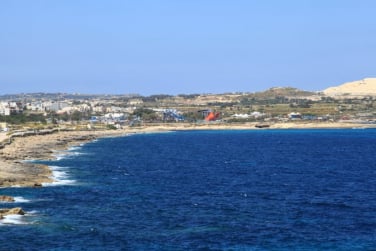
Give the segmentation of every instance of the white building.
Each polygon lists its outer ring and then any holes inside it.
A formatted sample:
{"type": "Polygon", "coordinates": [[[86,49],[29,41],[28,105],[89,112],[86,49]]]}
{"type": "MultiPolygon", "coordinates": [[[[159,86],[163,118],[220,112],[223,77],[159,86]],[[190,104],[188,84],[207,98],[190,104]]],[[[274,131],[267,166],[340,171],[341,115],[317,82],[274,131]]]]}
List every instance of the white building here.
{"type": "Polygon", "coordinates": [[[0,115],[7,116],[9,116],[13,114],[18,114],[23,112],[23,108],[21,103],[17,102],[1,102],[0,105],[0,115]]]}
{"type": "Polygon", "coordinates": [[[47,111],[55,111],[55,112],[63,109],[64,108],[69,106],[70,105],[66,102],[56,101],[58,102],[51,101],[53,102],[47,102],[44,104],[47,111]]]}

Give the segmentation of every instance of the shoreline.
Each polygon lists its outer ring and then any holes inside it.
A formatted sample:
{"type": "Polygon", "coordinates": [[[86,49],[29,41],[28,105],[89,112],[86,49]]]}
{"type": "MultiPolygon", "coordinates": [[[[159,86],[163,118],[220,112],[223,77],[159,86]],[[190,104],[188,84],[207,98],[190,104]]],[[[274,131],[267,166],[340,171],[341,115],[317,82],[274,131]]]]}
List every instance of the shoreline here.
{"type": "Polygon", "coordinates": [[[44,183],[53,183],[52,169],[46,165],[32,163],[33,160],[49,160],[57,158],[53,155],[55,151],[66,150],[70,147],[89,142],[99,138],[125,136],[130,134],[143,133],[153,133],[173,131],[192,130],[263,130],[286,129],[346,129],[357,128],[361,129],[372,128],[376,128],[376,124],[364,124],[333,122],[322,122],[318,123],[306,122],[291,122],[270,124],[267,128],[255,128],[256,123],[229,124],[214,123],[196,124],[183,124],[176,123],[140,126],[138,127],[115,130],[109,130],[97,131],[93,130],[81,131],[62,131],[41,135],[31,135],[14,138],[10,144],[6,144],[0,151],[0,187],[40,187],[44,183]]]}
{"type": "Polygon", "coordinates": [[[69,147],[84,143],[89,142],[97,138],[115,135],[116,136],[120,134],[109,131],[65,131],[63,132],[57,132],[50,134],[19,137],[14,138],[11,143],[4,146],[0,151],[0,187],[41,187],[43,183],[53,183],[52,171],[50,167],[46,165],[35,163],[32,161],[39,160],[51,160],[56,159],[55,152],[58,151],[67,150],[69,147]]]}

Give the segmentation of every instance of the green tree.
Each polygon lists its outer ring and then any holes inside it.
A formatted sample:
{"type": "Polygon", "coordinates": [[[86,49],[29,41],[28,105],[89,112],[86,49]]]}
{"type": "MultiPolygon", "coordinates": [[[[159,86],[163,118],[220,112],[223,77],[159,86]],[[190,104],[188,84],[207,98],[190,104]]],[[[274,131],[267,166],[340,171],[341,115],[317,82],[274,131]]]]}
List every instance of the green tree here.
{"type": "Polygon", "coordinates": [[[81,112],[77,111],[74,111],[71,115],[71,120],[74,121],[79,121],[82,119],[82,115],[81,112]]]}

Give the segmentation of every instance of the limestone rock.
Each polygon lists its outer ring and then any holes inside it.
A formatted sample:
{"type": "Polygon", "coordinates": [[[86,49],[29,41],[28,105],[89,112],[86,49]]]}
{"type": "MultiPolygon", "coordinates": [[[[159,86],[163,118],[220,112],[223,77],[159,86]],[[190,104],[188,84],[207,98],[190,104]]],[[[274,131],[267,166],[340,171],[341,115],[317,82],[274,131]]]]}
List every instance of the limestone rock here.
{"type": "Polygon", "coordinates": [[[0,209],[0,218],[7,215],[24,215],[25,213],[22,208],[18,207],[14,208],[6,208],[0,209]]]}
{"type": "Polygon", "coordinates": [[[14,202],[15,200],[13,197],[4,195],[0,195],[0,201],[9,202],[14,202]]]}
{"type": "Polygon", "coordinates": [[[13,208],[8,211],[8,214],[11,214],[24,215],[25,213],[22,208],[16,207],[18,208],[13,208]]]}

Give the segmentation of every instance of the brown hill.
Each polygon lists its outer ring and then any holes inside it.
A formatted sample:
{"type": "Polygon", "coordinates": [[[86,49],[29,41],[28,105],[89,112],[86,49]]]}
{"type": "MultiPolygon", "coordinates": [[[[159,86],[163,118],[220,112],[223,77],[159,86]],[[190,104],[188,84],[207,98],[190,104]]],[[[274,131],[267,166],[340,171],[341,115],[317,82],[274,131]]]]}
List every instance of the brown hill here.
{"type": "Polygon", "coordinates": [[[258,92],[254,94],[257,97],[270,98],[274,98],[279,96],[290,97],[306,97],[311,96],[316,94],[316,93],[308,91],[306,91],[291,87],[274,87],[272,88],[271,88],[262,92],[258,92]]]}

